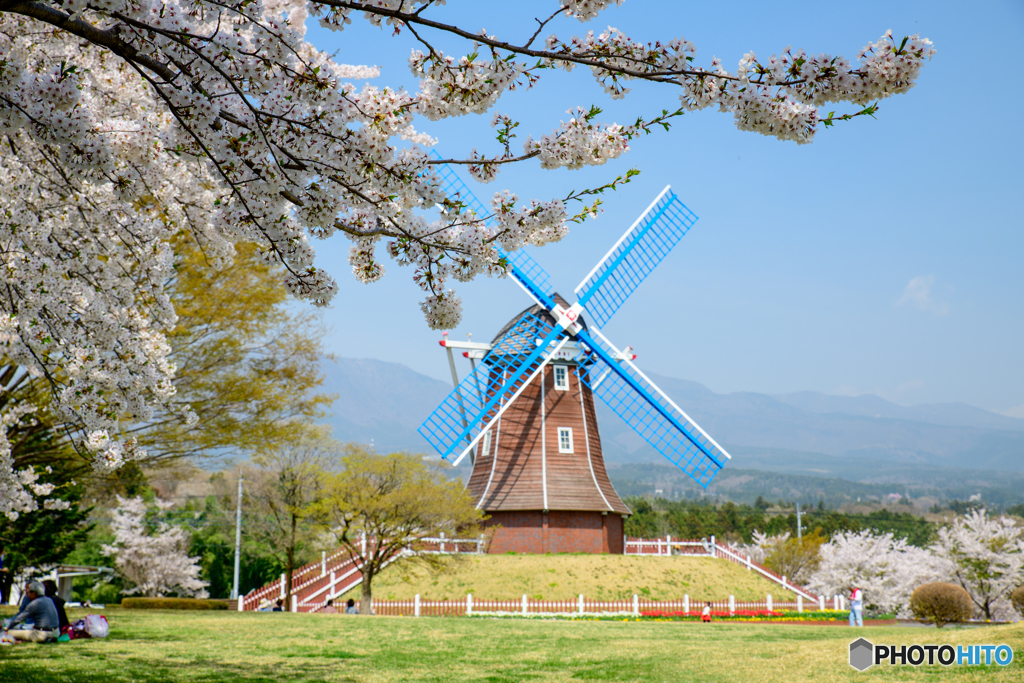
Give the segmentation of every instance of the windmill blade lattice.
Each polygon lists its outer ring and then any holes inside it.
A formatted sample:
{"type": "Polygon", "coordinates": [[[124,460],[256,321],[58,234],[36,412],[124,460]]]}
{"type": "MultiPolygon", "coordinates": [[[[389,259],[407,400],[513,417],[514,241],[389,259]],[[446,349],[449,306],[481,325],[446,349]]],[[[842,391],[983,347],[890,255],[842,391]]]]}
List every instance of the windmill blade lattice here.
{"type": "MultiPolygon", "coordinates": [[[[494,345],[475,372],[462,381],[419,430],[446,460],[458,447],[464,455],[480,436],[485,423],[497,416],[532,379],[532,374],[550,360],[549,345],[559,338],[575,338],[582,343],[588,358],[578,358],[576,375],[655,449],[705,487],[730,456],[621,353],[599,331],[698,219],[667,186],[577,288],[578,302],[567,309],[555,301],[548,274],[523,250],[507,256],[512,278],[557,321],[555,327],[532,315],[526,315],[494,345]],[[578,323],[580,313],[587,313],[597,337],[591,335],[578,323]]],[[[481,216],[488,215],[482,204],[448,165],[438,167],[445,191],[481,216]]]]}
{"type": "Polygon", "coordinates": [[[533,315],[526,315],[501,338],[487,356],[486,362],[482,363],[460,383],[417,430],[446,460],[458,449],[460,453],[476,436],[500,402],[509,400],[529,377],[529,371],[542,361],[549,344],[563,334],[562,330],[533,315]]]}
{"type": "Polygon", "coordinates": [[[591,325],[602,328],[639,285],[667,255],[696,221],[696,217],[667,186],[649,207],[575,290],[580,304],[586,307],[591,325]]]}
{"type": "Polygon", "coordinates": [[[620,417],[655,449],[706,488],[729,457],[688,415],[680,409],[649,379],[627,360],[622,362],[615,360],[620,353],[602,337],[596,338],[582,331],[578,335],[592,350],[589,362],[578,367],[577,373],[581,380],[620,417]]]}
{"type": "MultiPolygon", "coordinates": [[[[518,272],[524,276],[519,282],[532,296],[540,301],[553,304],[549,274],[522,248],[510,254],[498,247],[498,251],[512,264],[513,275],[518,272]]],[[[457,197],[459,201],[481,218],[491,214],[448,164],[443,164],[436,167],[442,179],[441,188],[448,197],[457,197]]],[[[493,219],[489,219],[484,222],[490,226],[494,225],[493,219]]],[[[434,151],[432,155],[439,159],[439,155],[434,151]]]]}

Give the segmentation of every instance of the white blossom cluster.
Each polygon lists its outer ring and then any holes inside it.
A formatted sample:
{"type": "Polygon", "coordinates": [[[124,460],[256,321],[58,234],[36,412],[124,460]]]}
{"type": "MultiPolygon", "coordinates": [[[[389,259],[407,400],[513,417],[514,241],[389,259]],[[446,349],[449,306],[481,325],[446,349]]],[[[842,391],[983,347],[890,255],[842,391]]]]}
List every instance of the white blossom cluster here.
{"type": "Polygon", "coordinates": [[[928,548],[915,547],[889,533],[879,534],[869,531],[837,533],[820,548],[820,564],[807,583],[809,589],[823,595],[846,594],[851,586],[862,587],[866,606],[873,611],[890,612],[909,617],[909,596],[920,584],[941,581],[960,585],[970,594],[976,608],[976,616],[988,619],[1012,619],[1015,615],[1008,596],[1016,586],[1024,585],[1024,530],[1010,518],[989,516],[985,510],[974,510],[939,528],[937,541],[928,548]]]}
{"type": "MultiPolygon", "coordinates": [[[[288,291],[319,306],[329,304],[338,290],[332,275],[317,266],[311,241],[342,233],[351,240],[350,265],[357,280],[371,283],[384,275],[380,254],[410,268],[425,297],[421,307],[430,326],[451,329],[461,318],[461,300],[449,284],[506,272],[499,252],[561,239],[567,232],[564,201],[520,201],[508,193],[495,194],[493,228],[446,194],[423,146],[436,142],[414,126],[418,121],[486,112],[508,91],[533,85],[547,67],[587,66],[617,97],[627,93],[620,83],[639,77],[682,88],[684,107],[701,108],[717,103],[735,116],[740,127],[806,143],[820,121],[815,108],[822,101],[865,102],[909,89],[932,49],[926,39],[897,44],[889,35],[862,51],[860,68],[788,50],[770,70],[748,55],[739,74],[728,74],[715,59],[710,72],[690,66],[696,50],[685,40],[639,45],[615,30],[563,43],[552,35],[540,50],[434,21],[430,28],[455,34],[472,46],[467,56],[447,56],[422,39],[409,64],[421,81],[417,92],[349,82],[378,76],[377,68],[338,64],[306,41],[305,24],[310,14],[337,31],[359,16],[402,32],[445,3],[426,0],[336,0],[327,5],[311,0],[27,0],[0,11],[0,184],[0,237],[5,245],[0,267],[5,293],[0,304],[0,352],[51,383],[58,417],[78,424],[102,469],[145,455],[121,435],[124,423],[143,421],[175,392],[165,333],[176,321],[165,287],[175,277],[170,238],[185,232],[200,243],[213,267],[230,261],[235,241],[254,241],[265,259],[282,264],[288,291]]],[[[504,154],[473,153],[470,172],[480,180],[493,179],[497,164],[537,157],[544,168],[595,166],[629,151],[628,140],[646,127],[596,123],[596,110],[572,109],[569,121],[527,140],[523,157],[512,158],[508,145],[514,122],[501,118],[504,154]]],[[[614,0],[562,0],[549,20],[565,12],[585,22],[614,0]]]]}
{"type": "Polygon", "coordinates": [[[992,619],[1012,619],[1016,616],[1008,595],[1016,588],[1024,584],[1024,530],[1009,517],[991,517],[983,509],[971,511],[938,530],[938,540],[931,548],[936,555],[945,558],[951,567],[952,580],[967,590],[976,606],[985,617],[992,619]]]}
{"type": "MultiPolygon", "coordinates": [[[[11,445],[7,436],[9,428],[34,411],[34,407],[25,405],[17,405],[4,410],[0,417],[0,514],[13,521],[18,519],[21,514],[39,509],[40,499],[53,493],[55,486],[51,484],[38,482],[40,476],[30,467],[15,471],[11,445]]],[[[56,498],[46,498],[41,501],[44,509],[66,509],[70,506],[66,501],[56,498]]]]}
{"type": "Polygon", "coordinates": [[[865,608],[873,612],[896,613],[902,616],[908,616],[910,594],[921,584],[943,580],[949,576],[950,567],[945,560],[924,549],[909,545],[905,539],[895,539],[891,533],[879,534],[869,531],[839,532],[820,548],[820,564],[807,583],[807,589],[822,595],[848,595],[851,585],[863,590],[865,608]]]}
{"type": "Polygon", "coordinates": [[[617,158],[629,149],[623,127],[617,124],[607,125],[593,123],[588,113],[581,109],[567,111],[573,117],[553,132],[543,136],[538,140],[529,137],[524,144],[524,151],[528,153],[537,152],[542,168],[551,169],[563,167],[571,169],[576,169],[591,165],[600,165],[611,159],[617,158]]]}
{"type": "Polygon", "coordinates": [[[701,109],[717,104],[720,111],[732,113],[738,128],[804,144],[812,141],[820,120],[818,106],[831,102],[846,102],[863,105],[909,90],[914,85],[923,63],[935,54],[931,41],[915,35],[897,43],[890,29],[876,43],[870,43],[859,52],[860,65],[852,65],[845,57],[822,54],[810,56],[802,50],[785,49],[781,55],[772,55],[763,65],[752,52],[743,56],[734,75],[729,73],[715,57],[707,69],[692,65],[696,52],[692,43],[681,38],[664,43],[646,44],[632,40],[617,29],[610,27],[604,32],[562,41],[555,34],[547,37],[548,67],[571,70],[580,63],[588,63],[595,78],[612,98],[623,98],[629,91],[624,82],[638,78],[671,83],[681,87],[680,102],[685,110],[701,109]]]}
{"type": "MultiPolygon", "coordinates": [[[[140,497],[127,499],[117,496],[118,506],[112,512],[111,530],[114,535],[114,544],[102,545],[102,554],[113,557],[116,571],[131,584],[126,594],[138,593],[147,597],[161,597],[173,592],[179,595],[207,598],[208,594],[205,589],[208,584],[199,578],[199,557],[188,557],[189,534],[180,527],[172,527],[158,517],[154,529],[147,522],[148,508],[140,497]]],[[[172,504],[166,501],[156,500],[159,512],[168,509],[172,504]]]]}

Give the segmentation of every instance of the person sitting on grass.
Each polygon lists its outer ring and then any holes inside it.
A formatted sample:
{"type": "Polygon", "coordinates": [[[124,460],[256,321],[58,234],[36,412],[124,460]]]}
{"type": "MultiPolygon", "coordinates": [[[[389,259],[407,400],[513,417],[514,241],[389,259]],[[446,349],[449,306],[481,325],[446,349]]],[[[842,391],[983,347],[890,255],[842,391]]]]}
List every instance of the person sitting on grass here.
{"type": "Polygon", "coordinates": [[[278,599],[273,607],[272,612],[283,612],[284,599],[278,599]]]}
{"type": "Polygon", "coordinates": [[[26,594],[29,599],[27,606],[12,618],[7,624],[9,638],[14,640],[29,641],[38,643],[55,641],[59,634],[59,620],[54,602],[45,596],[45,590],[39,581],[30,581],[27,587],[26,594]],[[12,627],[20,624],[21,628],[16,629],[12,627]]]}
{"type": "Polygon", "coordinates": [[[327,614],[339,614],[338,610],[334,607],[333,603],[333,599],[328,599],[326,605],[322,611],[322,613],[327,614]]]}
{"type": "Polygon", "coordinates": [[[355,603],[354,599],[349,598],[347,602],[345,612],[347,614],[352,614],[359,615],[359,610],[355,603]]]}
{"type": "Polygon", "coordinates": [[[711,604],[712,603],[708,602],[702,612],[701,619],[702,622],[711,622],[712,618],[711,609],[711,604]]]}
{"type": "Polygon", "coordinates": [[[49,579],[42,582],[45,591],[45,595],[53,602],[58,616],[60,633],[64,633],[65,629],[70,627],[70,623],[67,616],[65,608],[66,601],[58,595],[57,586],[55,581],[49,579]]]}

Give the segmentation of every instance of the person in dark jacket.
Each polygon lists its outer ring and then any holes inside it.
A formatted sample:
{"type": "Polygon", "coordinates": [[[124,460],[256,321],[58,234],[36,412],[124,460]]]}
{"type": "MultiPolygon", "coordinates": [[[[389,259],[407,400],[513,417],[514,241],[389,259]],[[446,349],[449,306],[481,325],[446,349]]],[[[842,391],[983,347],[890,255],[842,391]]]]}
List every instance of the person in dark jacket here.
{"type": "Polygon", "coordinates": [[[14,578],[9,565],[6,549],[0,543],[0,604],[5,605],[9,603],[12,585],[14,578]]]}
{"type": "Polygon", "coordinates": [[[7,625],[9,635],[12,639],[41,643],[55,640],[59,635],[59,620],[53,601],[46,597],[44,588],[39,581],[31,581],[26,590],[26,595],[29,599],[27,606],[12,618],[7,625]],[[15,629],[18,624],[22,628],[15,629]]]}
{"type": "Polygon", "coordinates": [[[60,632],[63,632],[65,628],[71,626],[66,614],[65,607],[66,601],[58,595],[57,586],[56,582],[52,580],[44,580],[43,584],[46,596],[52,600],[58,615],[59,625],[60,632]]]}

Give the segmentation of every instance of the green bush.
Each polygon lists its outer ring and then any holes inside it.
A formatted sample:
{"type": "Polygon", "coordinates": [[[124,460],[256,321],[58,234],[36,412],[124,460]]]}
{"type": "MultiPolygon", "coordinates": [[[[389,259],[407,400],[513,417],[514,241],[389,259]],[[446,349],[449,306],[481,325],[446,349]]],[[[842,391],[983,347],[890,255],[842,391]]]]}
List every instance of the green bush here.
{"type": "Polygon", "coordinates": [[[1010,599],[1015,610],[1024,618],[1024,586],[1020,586],[1011,592],[1010,599]]]}
{"type": "Polygon", "coordinates": [[[228,610],[228,604],[227,600],[217,600],[186,598],[124,598],[121,603],[121,607],[127,609],[162,609],[185,610],[228,610]]]}
{"type": "Polygon", "coordinates": [[[910,608],[914,615],[919,619],[935,623],[938,628],[947,623],[954,623],[966,621],[972,616],[974,607],[973,603],[967,591],[957,585],[940,582],[935,582],[921,585],[913,591],[910,601],[910,608]]]}

